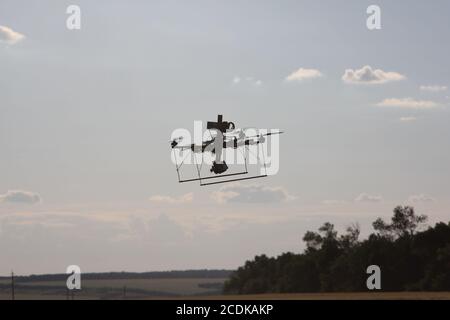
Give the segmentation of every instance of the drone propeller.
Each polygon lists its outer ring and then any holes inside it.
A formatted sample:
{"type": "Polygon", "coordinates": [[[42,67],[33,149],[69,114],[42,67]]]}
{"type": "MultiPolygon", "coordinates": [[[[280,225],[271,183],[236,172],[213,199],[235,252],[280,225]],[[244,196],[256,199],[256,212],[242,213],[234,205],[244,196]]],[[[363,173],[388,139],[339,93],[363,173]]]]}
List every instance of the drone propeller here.
{"type": "Polygon", "coordinates": [[[180,137],[174,138],[171,142],[171,144],[172,148],[176,147],[178,144],[179,143],[184,139],[181,135],[180,137]]]}

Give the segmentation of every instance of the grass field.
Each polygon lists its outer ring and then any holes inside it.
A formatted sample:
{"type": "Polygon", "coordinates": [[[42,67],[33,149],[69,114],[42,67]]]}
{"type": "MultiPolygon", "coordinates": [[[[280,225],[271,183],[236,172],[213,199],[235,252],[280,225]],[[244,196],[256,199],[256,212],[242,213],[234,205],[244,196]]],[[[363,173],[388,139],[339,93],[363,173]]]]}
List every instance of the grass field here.
{"type": "MultiPolygon", "coordinates": [[[[132,279],[86,280],[82,281],[82,290],[75,292],[74,299],[156,299],[182,299],[195,300],[200,299],[215,300],[334,300],[450,300],[450,292],[357,292],[335,293],[307,293],[273,294],[237,295],[220,295],[220,289],[225,279],[185,278],[172,279],[132,279]],[[124,297],[124,286],[126,290],[124,297]]],[[[36,300],[55,300],[68,299],[64,281],[33,281],[31,282],[21,282],[16,285],[15,296],[17,300],[25,299],[36,300]]],[[[8,280],[0,280],[0,300],[12,299],[8,280]]]]}
{"type": "MultiPolygon", "coordinates": [[[[212,295],[190,296],[156,296],[146,297],[145,295],[137,296],[129,296],[128,299],[176,299],[199,300],[450,300],[450,292],[394,292],[384,293],[311,293],[289,294],[273,294],[251,295],[212,295]]],[[[34,292],[28,292],[24,293],[19,293],[15,296],[17,300],[25,299],[30,300],[57,300],[66,299],[66,297],[60,294],[41,294],[34,292]]],[[[120,296],[106,296],[102,297],[86,294],[77,294],[74,299],[103,299],[107,298],[114,299],[121,299],[120,296]]],[[[10,294],[0,293],[0,300],[5,300],[10,299],[10,294]]]]}
{"type": "MultiPolygon", "coordinates": [[[[155,299],[230,300],[332,300],[408,300],[412,299],[419,300],[450,300],[450,292],[366,292],[344,293],[315,293],[281,294],[239,295],[220,295],[221,289],[225,278],[161,278],[150,279],[122,279],[82,280],[82,290],[74,292],[74,299],[155,299]]],[[[59,300],[68,298],[65,281],[31,281],[16,283],[15,295],[16,299],[28,299],[59,300]]],[[[0,279],[0,300],[11,299],[10,283],[9,279],[0,279]]]]}
{"type": "Polygon", "coordinates": [[[188,297],[187,299],[197,300],[195,299],[214,300],[248,300],[450,300],[450,292],[351,292],[349,293],[303,293],[281,294],[270,294],[248,295],[226,295],[195,297],[188,297]]]}
{"type": "MultiPolygon", "coordinates": [[[[74,299],[123,299],[125,294],[125,298],[132,299],[143,299],[155,297],[180,297],[200,295],[206,296],[220,293],[223,283],[226,279],[222,278],[207,279],[203,278],[180,278],[176,279],[126,279],[92,280],[82,280],[82,290],[74,292],[74,299]]],[[[34,281],[32,282],[20,282],[16,283],[15,295],[16,299],[67,299],[67,293],[65,281],[34,281]]],[[[10,283],[7,279],[0,282],[0,299],[11,299],[10,283]]]]}

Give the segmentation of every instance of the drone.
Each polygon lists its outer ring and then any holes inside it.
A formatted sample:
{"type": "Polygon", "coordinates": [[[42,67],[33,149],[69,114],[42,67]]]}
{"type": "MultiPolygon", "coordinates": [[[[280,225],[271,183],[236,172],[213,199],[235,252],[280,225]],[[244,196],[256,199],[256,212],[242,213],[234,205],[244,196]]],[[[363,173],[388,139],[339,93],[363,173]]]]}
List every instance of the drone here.
{"type": "MultiPolygon", "coordinates": [[[[245,180],[268,177],[264,153],[262,161],[265,170],[261,174],[249,176],[248,161],[244,151],[250,152],[249,147],[254,146],[263,145],[266,141],[267,136],[282,134],[282,131],[271,131],[255,135],[247,136],[245,130],[237,128],[233,122],[229,121],[223,121],[223,116],[219,114],[216,122],[210,121],[207,122],[207,128],[210,137],[204,140],[199,144],[191,143],[183,145],[184,137],[178,137],[171,140],[170,144],[175,161],[176,169],[179,183],[198,181],[201,186],[245,180]],[[203,159],[203,155],[207,153],[211,154],[215,159],[212,163],[209,171],[210,175],[205,176],[201,172],[203,161],[200,164],[195,161],[197,172],[196,178],[181,179],[181,169],[188,155],[186,155],[182,161],[178,164],[177,151],[182,153],[185,151],[192,154],[201,154],[203,159]],[[239,150],[243,156],[245,166],[245,170],[239,172],[227,173],[229,167],[223,158],[223,153],[228,148],[239,150]],[[241,176],[236,178],[234,176],[241,176]]],[[[256,155],[260,162],[260,157],[256,155]]]]}

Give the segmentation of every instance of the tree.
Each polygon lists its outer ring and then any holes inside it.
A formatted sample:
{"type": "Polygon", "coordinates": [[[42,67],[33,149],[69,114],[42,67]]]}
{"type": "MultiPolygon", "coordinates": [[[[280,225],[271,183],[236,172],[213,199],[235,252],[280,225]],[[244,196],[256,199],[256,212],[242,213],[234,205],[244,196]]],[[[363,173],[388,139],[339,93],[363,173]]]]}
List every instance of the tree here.
{"type": "Polygon", "coordinates": [[[382,236],[392,238],[396,238],[406,236],[412,236],[416,231],[419,226],[427,220],[427,215],[416,215],[413,207],[407,206],[398,206],[393,210],[394,214],[391,220],[390,225],[383,221],[383,219],[379,218],[373,223],[373,228],[382,236]]]}
{"type": "Polygon", "coordinates": [[[320,234],[311,231],[307,231],[303,238],[303,241],[306,242],[306,246],[308,251],[319,250],[323,242],[323,239],[320,234]]]}
{"type": "Polygon", "coordinates": [[[319,233],[313,232],[311,231],[307,231],[303,238],[306,243],[307,248],[311,250],[319,250],[325,242],[335,242],[337,238],[337,233],[334,229],[334,225],[326,221],[319,229],[319,233]]]}
{"type": "Polygon", "coordinates": [[[242,294],[282,292],[366,291],[367,266],[375,264],[382,269],[383,291],[424,290],[450,290],[450,223],[440,223],[423,231],[418,229],[426,220],[426,215],[416,215],[413,208],[398,206],[393,211],[393,216],[388,224],[380,218],[372,223],[376,233],[371,234],[366,240],[359,241],[360,229],[358,224],[349,225],[344,234],[338,235],[331,223],[324,223],[317,232],[307,231],[303,238],[307,247],[303,254],[285,253],[275,258],[270,258],[264,255],[257,256],[233,273],[230,279],[224,286],[224,293],[238,293],[242,294]]]}
{"type": "Polygon", "coordinates": [[[358,241],[360,233],[360,227],[358,223],[356,223],[349,226],[348,226],[346,230],[347,234],[341,235],[339,239],[339,243],[341,248],[347,251],[354,247],[358,244],[358,241]]]}

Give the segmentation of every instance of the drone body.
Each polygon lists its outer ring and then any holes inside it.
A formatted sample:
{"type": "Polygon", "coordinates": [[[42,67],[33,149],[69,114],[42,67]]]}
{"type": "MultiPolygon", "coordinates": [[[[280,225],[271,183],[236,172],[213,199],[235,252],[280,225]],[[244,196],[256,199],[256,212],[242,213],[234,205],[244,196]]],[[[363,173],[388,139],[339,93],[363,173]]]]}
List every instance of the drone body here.
{"type": "Polygon", "coordinates": [[[202,176],[200,173],[201,168],[196,162],[198,178],[186,179],[180,179],[180,169],[183,164],[184,160],[179,165],[176,163],[178,178],[180,183],[184,182],[199,181],[201,186],[228,182],[266,177],[267,173],[249,177],[243,177],[229,180],[217,180],[213,182],[203,182],[203,180],[215,179],[220,178],[239,175],[244,175],[248,174],[247,165],[247,160],[244,155],[245,163],[245,171],[236,173],[223,174],[230,168],[223,159],[223,153],[226,148],[239,149],[247,149],[251,146],[256,146],[265,143],[267,136],[284,133],[280,131],[248,136],[243,129],[236,129],[234,122],[223,121],[223,115],[218,115],[217,122],[207,121],[207,129],[210,133],[210,138],[205,140],[200,144],[193,143],[185,145],[181,145],[184,138],[180,137],[176,138],[171,141],[171,147],[173,152],[180,151],[189,151],[195,154],[202,154],[209,153],[215,156],[214,160],[209,171],[215,175],[211,176],[202,176]]]}

